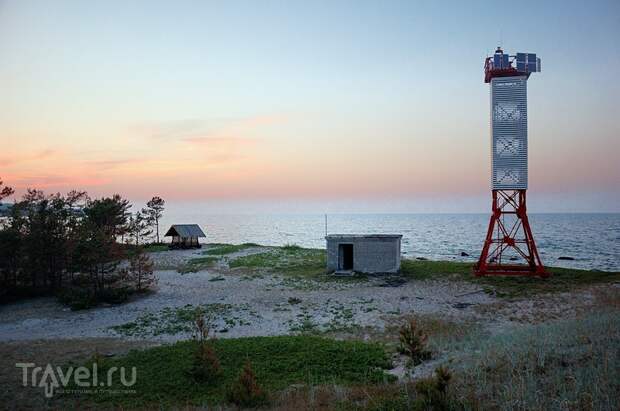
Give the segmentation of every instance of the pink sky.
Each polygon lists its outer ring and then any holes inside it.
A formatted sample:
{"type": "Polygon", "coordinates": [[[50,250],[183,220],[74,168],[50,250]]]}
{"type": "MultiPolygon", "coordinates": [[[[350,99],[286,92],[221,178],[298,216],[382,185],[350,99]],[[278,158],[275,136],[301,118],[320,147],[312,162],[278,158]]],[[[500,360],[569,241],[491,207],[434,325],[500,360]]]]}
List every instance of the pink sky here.
{"type": "MultiPolygon", "coordinates": [[[[0,104],[0,177],[20,195],[28,186],[52,192],[82,189],[97,197],[117,193],[136,201],[159,195],[170,201],[241,201],[378,202],[377,213],[400,201],[402,210],[416,211],[415,202],[444,206],[447,198],[452,211],[487,211],[489,191],[489,87],[483,83],[482,60],[497,41],[486,24],[491,19],[503,20],[504,10],[490,4],[476,11],[459,3],[449,6],[394,3],[392,7],[356,6],[334,5],[325,10],[300,4],[281,8],[248,6],[241,8],[192,3],[186,7],[159,5],[147,8],[119,3],[84,5],[60,2],[52,7],[28,2],[5,2],[0,9],[0,89],[4,91],[0,104]],[[461,210],[459,198],[477,198],[475,205],[461,210]],[[444,30],[435,23],[440,20],[451,30],[444,30]]],[[[540,211],[620,211],[620,123],[617,118],[620,101],[620,83],[613,80],[620,62],[620,49],[609,45],[609,38],[619,38],[618,5],[612,2],[596,8],[573,4],[556,7],[539,6],[536,13],[513,11],[526,26],[508,25],[501,34],[507,52],[533,51],[543,58],[543,72],[529,80],[529,182],[532,204],[540,211]],[[594,58],[572,61],[586,50],[594,58]],[[573,30],[577,23],[592,30],[573,30]]]]}
{"type": "MultiPolygon", "coordinates": [[[[28,187],[64,192],[74,188],[88,190],[94,197],[118,192],[132,199],[145,199],[158,194],[171,201],[202,200],[355,199],[416,198],[485,195],[488,190],[488,137],[471,135],[476,131],[464,128],[461,140],[440,132],[452,125],[438,125],[437,129],[412,131],[401,136],[380,135],[381,126],[338,127],[333,131],[312,123],[319,120],[302,115],[271,114],[238,119],[213,121],[218,126],[211,126],[208,120],[188,120],[173,122],[133,125],[113,131],[105,130],[97,137],[83,140],[40,134],[10,136],[12,143],[0,158],[4,180],[21,192],[28,187]]],[[[615,152],[606,148],[617,146],[614,141],[607,147],[571,144],[558,145],[546,143],[531,143],[530,187],[544,193],[589,192],[604,191],[618,186],[618,163],[614,161],[615,152]]]]}

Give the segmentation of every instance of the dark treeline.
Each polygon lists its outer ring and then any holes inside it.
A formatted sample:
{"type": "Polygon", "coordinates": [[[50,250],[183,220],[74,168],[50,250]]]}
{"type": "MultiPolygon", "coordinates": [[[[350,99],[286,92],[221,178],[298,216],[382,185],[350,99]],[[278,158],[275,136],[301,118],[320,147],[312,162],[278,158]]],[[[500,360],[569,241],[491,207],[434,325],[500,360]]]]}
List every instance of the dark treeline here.
{"type": "MultiPolygon", "coordinates": [[[[153,228],[158,232],[158,223],[163,211],[164,201],[157,197],[150,201],[146,208],[136,213],[130,213],[131,203],[118,195],[96,199],[89,198],[86,192],[72,191],[65,195],[59,194],[46,195],[42,191],[29,189],[23,197],[10,208],[10,214],[3,219],[0,229],[0,303],[33,295],[56,295],[74,308],[85,308],[101,302],[117,303],[123,301],[133,292],[147,290],[154,285],[153,266],[143,249],[143,244],[152,238],[153,228]]],[[[0,182],[0,200],[13,194],[13,190],[0,182]]]]}

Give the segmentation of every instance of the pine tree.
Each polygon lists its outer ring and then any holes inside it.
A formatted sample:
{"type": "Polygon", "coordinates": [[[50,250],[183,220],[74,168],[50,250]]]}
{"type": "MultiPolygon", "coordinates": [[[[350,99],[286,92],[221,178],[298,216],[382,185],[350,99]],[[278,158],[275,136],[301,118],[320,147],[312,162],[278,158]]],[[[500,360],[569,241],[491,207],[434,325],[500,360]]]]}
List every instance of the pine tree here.
{"type": "Polygon", "coordinates": [[[163,199],[155,195],[151,200],[147,202],[147,207],[141,211],[146,215],[149,222],[150,222],[151,226],[155,226],[156,234],[156,240],[158,244],[160,242],[159,229],[159,221],[163,214],[165,203],[163,199]]]}
{"type": "Polygon", "coordinates": [[[141,247],[137,247],[134,254],[130,256],[128,268],[124,270],[123,275],[125,281],[132,285],[136,291],[141,292],[149,290],[156,286],[158,281],[154,274],[154,265],[151,259],[146,255],[141,247]]]}
{"type": "Polygon", "coordinates": [[[236,382],[231,387],[227,394],[228,400],[237,405],[244,407],[254,407],[264,405],[267,401],[267,397],[266,393],[259,385],[256,379],[256,376],[251,366],[251,362],[247,360],[236,382]]]}

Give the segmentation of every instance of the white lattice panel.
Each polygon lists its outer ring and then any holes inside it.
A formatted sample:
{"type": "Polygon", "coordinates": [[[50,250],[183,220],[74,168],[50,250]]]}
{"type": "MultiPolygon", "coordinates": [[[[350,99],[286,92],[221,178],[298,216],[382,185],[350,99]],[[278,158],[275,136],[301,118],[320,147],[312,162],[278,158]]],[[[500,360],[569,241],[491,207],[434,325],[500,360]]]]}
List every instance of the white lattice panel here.
{"type": "Polygon", "coordinates": [[[527,76],[517,76],[515,77],[500,77],[491,79],[491,131],[492,189],[527,189],[528,172],[527,167],[527,76]]]}

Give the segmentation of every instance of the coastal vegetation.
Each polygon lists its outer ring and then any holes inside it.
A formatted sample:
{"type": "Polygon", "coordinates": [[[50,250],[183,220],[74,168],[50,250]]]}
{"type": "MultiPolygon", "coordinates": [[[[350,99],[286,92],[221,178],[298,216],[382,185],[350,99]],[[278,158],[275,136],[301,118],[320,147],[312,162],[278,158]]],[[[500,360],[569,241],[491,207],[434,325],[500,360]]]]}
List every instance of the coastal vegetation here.
{"type": "MultiPolygon", "coordinates": [[[[256,380],[267,392],[275,394],[294,384],[313,386],[324,384],[350,385],[357,384],[382,384],[396,379],[385,372],[391,365],[387,353],[380,344],[354,341],[340,341],[312,336],[275,336],[209,340],[220,365],[220,374],[209,384],[197,381],[190,372],[194,364],[194,357],[200,341],[193,340],[132,352],[120,358],[103,359],[98,367],[102,377],[111,366],[138,367],[140,375],[134,387],[135,395],[114,397],[115,407],[146,407],[161,406],[165,408],[177,405],[211,405],[229,402],[229,393],[239,379],[239,375],[249,360],[256,380]]],[[[95,402],[111,401],[108,395],[102,394],[94,398],[95,402]]],[[[117,379],[112,388],[124,388],[117,379]]]]}
{"type": "Polygon", "coordinates": [[[465,281],[477,284],[486,292],[497,296],[510,298],[530,296],[536,294],[556,292],[564,292],[591,285],[608,283],[620,281],[620,272],[616,272],[549,267],[546,268],[551,275],[549,278],[508,276],[507,277],[495,276],[474,277],[473,272],[473,263],[461,262],[419,260],[403,259],[401,266],[401,274],[406,278],[416,280],[442,280],[465,281]]]}
{"type": "Polygon", "coordinates": [[[206,256],[202,257],[192,258],[178,267],[177,271],[182,274],[193,273],[205,270],[214,266],[217,261],[219,261],[219,258],[215,256],[206,256]]]}
{"type": "MultiPolygon", "coordinates": [[[[87,308],[102,302],[117,303],[124,301],[132,293],[149,291],[156,283],[153,273],[153,266],[143,249],[144,240],[151,234],[151,226],[157,222],[146,212],[131,213],[131,203],[118,195],[96,199],[90,198],[86,192],[72,191],[64,195],[59,193],[48,195],[39,190],[30,189],[10,209],[10,214],[1,221],[0,232],[0,303],[37,295],[55,295],[63,302],[75,309],[87,308]]],[[[3,187],[2,196],[10,195],[13,190],[3,187]]]]}
{"type": "MultiPolygon", "coordinates": [[[[617,409],[620,371],[616,365],[620,359],[620,318],[617,306],[573,319],[509,329],[493,334],[479,330],[464,335],[457,329],[458,338],[441,339],[443,343],[432,345],[432,337],[452,328],[437,327],[436,322],[423,320],[404,324],[399,333],[401,342],[408,346],[415,340],[415,352],[425,352],[411,367],[423,367],[429,360],[434,363],[428,376],[398,379],[387,371],[394,366],[390,360],[396,348],[386,343],[337,340],[311,335],[209,339],[213,361],[217,361],[219,371],[209,383],[198,382],[192,375],[201,340],[195,339],[138,351],[116,358],[104,358],[98,364],[102,375],[112,366],[138,367],[140,375],[132,395],[114,397],[115,406],[132,407],[174,407],[180,405],[211,406],[242,403],[248,390],[240,386],[240,381],[246,377],[246,386],[257,388],[259,403],[283,409],[306,409],[329,408],[365,410],[416,410],[505,409],[508,404],[521,404],[524,409],[538,410],[569,409],[617,409]],[[417,338],[411,338],[412,329],[417,338]]],[[[88,402],[108,405],[112,397],[103,394],[82,398],[88,402]]],[[[119,381],[115,380],[113,388],[122,388],[119,381]]]]}
{"type": "Polygon", "coordinates": [[[451,358],[461,358],[452,362],[455,375],[455,392],[461,401],[466,402],[474,409],[503,409],[508,404],[519,404],[519,408],[531,410],[577,409],[612,410],[620,407],[620,367],[620,314],[617,307],[586,315],[577,319],[560,321],[513,329],[493,336],[475,338],[462,342],[456,351],[451,353],[451,358]]]}
{"type": "Polygon", "coordinates": [[[165,201],[161,198],[156,196],[147,202],[146,207],[142,209],[142,213],[146,216],[146,220],[150,223],[150,225],[155,227],[156,238],[155,239],[157,244],[161,243],[160,242],[159,221],[163,215],[163,213],[165,206],[165,201]]]}
{"type": "Polygon", "coordinates": [[[140,315],[133,321],[110,328],[123,336],[141,337],[167,335],[175,335],[181,333],[188,334],[192,332],[197,310],[202,312],[204,316],[211,318],[211,324],[216,332],[225,332],[236,326],[248,324],[242,317],[241,313],[247,313],[251,317],[255,317],[259,314],[252,311],[247,304],[236,305],[220,303],[210,303],[195,306],[190,304],[180,307],[166,307],[154,313],[147,312],[140,315]]]}
{"type": "MultiPolygon", "coordinates": [[[[463,281],[479,285],[481,290],[499,297],[514,298],[537,294],[555,292],[564,292],[587,286],[620,281],[620,272],[575,269],[555,267],[546,267],[550,274],[550,278],[528,277],[500,277],[494,276],[474,277],[472,262],[418,260],[404,258],[401,263],[401,271],[398,277],[405,281],[418,280],[463,281]]],[[[230,268],[235,268],[273,273],[287,277],[295,277],[323,281],[334,281],[332,277],[326,275],[325,263],[326,259],[325,250],[304,248],[294,245],[287,245],[280,247],[262,247],[264,252],[231,258],[228,264],[230,268]]],[[[368,276],[357,274],[348,280],[362,280],[368,276]]],[[[252,247],[261,247],[253,243],[252,247]]],[[[218,244],[218,248],[226,246],[218,244]]],[[[205,251],[210,255],[218,255],[205,251]]],[[[232,246],[237,252],[236,246],[232,246]]]]}
{"type": "Polygon", "coordinates": [[[148,244],[144,244],[142,247],[145,252],[155,252],[168,251],[169,249],[168,245],[167,244],[157,243],[152,243],[148,244]]]}
{"type": "Polygon", "coordinates": [[[312,277],[325,274],[325,270],[326,258],[324,250],[303,248],[296,245],[287,245],[282,247],[275,247],[271,248],[265,252],[238,257],[229,262],[230,268],[242,268],[256,270],[262,270],[276,273],[287,276],[312,277]]]}
{"type": "Polygon", "coordinates": [[[221,256],[238,252],[246,249],[255,247],[259,247],[259,245],[254,243],[244,243],[242,244],[210,244],[210,248],[203,252],[204,255],[210,255],[221,256]]]}

